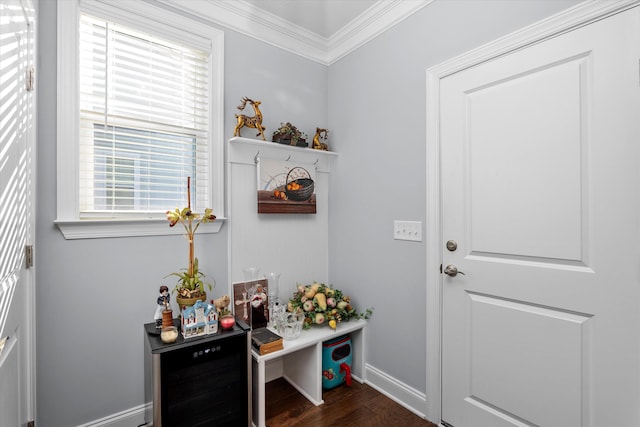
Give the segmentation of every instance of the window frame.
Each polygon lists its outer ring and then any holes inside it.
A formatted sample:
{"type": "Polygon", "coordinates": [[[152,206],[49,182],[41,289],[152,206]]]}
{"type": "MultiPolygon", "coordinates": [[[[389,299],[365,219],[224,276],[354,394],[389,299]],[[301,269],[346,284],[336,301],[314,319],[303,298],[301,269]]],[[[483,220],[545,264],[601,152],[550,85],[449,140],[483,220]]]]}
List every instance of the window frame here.
{"type": "Polygon", "coordinates": [[[174,39],[209,51],[209,106],[210,139],[209,144],[209,204],[218,219],[201,231],[205,233],[218,233],[225,219],[224,204],[225,197],[224,164],[224,140],[223,117],[224,88],[223,83],[224,33],[220,30],[151,4],[134,0],[122,0],[115,3],[106,4],[98,0],[66,0],[57,2],[57,185],[57,217],[54,221],[66,239],[143,236],[181,234],[181,230],[169,227],[165,218],[151,218],[145,215],[132,213],[122,217],[109,219],[80,219],[79,204],[79,25],[80,12],[84,12],[120,22],[131,27],[174,39]]]}

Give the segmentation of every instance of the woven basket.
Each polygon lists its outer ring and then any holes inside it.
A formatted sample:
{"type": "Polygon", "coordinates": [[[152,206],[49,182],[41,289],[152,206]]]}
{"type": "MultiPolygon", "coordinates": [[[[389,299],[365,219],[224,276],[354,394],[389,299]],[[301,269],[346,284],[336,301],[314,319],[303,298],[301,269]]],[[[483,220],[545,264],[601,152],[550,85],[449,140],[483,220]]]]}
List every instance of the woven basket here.
{"type": "Polygon", "coordinates": [[[300,201],[305,201],[310,198],[314,191],[314,182],[311,178],[311,176],[307,170],[301,167],[293,167],[288,173],[286,179],[285,192],[289,200],[300,201]],[[293,170],[300,169],[307,173],[308,178],[298,178],[294,180],[290,181],[290,176],[293,170]],[[286,189],[286,185],[292,182],[294,182],[300,185],[301,188],[298,190],[290,190],[286,189]]]}

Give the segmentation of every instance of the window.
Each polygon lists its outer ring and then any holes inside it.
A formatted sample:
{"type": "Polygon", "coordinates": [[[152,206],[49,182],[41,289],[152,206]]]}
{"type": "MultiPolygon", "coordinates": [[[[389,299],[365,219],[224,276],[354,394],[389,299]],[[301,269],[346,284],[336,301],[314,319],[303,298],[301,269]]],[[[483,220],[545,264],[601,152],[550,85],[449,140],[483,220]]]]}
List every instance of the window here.
{"type": "Polygon", "coordinates": [[[186,204],[186,177],[191,177],[192,206],[198,211],[211,206],[218,217],[224,217],[223,202],[222,79],[222,32],[144,2],[119,2],[114,5],[84,1],[58,2],[59,92],[70,97],[59,96],[58,115],[58,218],[56,222],[66,238],[98,237],[132,235],[171,234],[165,219],[165,211],[186,204]],[[75,32],[64,28],[72,23],[75,32]]]}
{"type": "Polygon", "coordinates": [[[195,210],[203,210],[208,204],[207,177],[208,129],[208,53],[203,51],[145,34],[103,19],[81,13],[79,46],[80,50],[80,217],[112,217],[125,212],[135,212],[153,216],[158,214],[162,216],[168,208],[184,205],[187,196],[185,183],[188,176],[193,177],[195,210]]]}
{"type": "MultiPolygon", "coordinates": [[[[127,127],[107,126],[89,121],[90,128],[85,143],[89,152],[84,163],[81,159],[81,173],[86,176],[81,182],[81,215],[87,216],[91,213],[101,214],[113,212],[125,212],[164,213],[168,207],[184,205],[187,198],[185,183],[187,176],[199,176],[206,186],[206,171],[199,170],[196,166],[197,150],[197,137],[187,132],[175,134],[127,127]]],[[[200,197],[196,200],[192,197],[193,206],[206,205],[206,197],[200,197]]],[[[195,195],[207,193],[193,191],[195,195]]],[[[198,185],[191,188],[197,191],[198,185]]],[[[204,210],[196,207],[196,211],[204,210]]]]}

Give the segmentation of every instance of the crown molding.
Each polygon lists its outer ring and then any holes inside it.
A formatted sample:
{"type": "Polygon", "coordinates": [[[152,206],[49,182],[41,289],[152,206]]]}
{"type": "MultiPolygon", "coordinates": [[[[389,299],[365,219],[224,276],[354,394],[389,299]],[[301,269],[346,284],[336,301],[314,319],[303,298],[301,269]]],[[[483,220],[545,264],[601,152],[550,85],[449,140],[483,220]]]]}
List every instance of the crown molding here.
{"type": "Polygon", "coordinates": [[[254,6],[243,0],[155,0],[171,8],[192,14],[212,23],[241,33],[324,65],[330,65],[430,3],[434,0],[379,0],[344,28],[328,39],[298,25],[263,10],[257,10],[254,6]]]}
{"type": "Polygon", "coordinates": [[[379,0],[371,7],[331,37],[328,41],[327,52],[328,50],[328,64],[333,63],[392,27],[434,1],[435,0],[379,0]]]}

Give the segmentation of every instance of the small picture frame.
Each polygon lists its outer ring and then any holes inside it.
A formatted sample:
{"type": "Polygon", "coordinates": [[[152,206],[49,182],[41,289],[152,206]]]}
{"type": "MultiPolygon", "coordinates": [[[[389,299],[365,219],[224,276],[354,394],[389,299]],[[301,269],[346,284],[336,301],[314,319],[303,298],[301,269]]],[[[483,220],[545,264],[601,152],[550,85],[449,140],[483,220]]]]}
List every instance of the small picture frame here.
{"type": "Polygon", "coordinates": [[[233,299],[232,304],[235,318],[251,326],[252,329],[266,327],[269,321],[268,300],[268,283],[267,279],[261,279],[252,281],[238,282],[233,284],[233,299]]]}
{"type": "Polygon", "coordinates": [[[260,159],[258,163],[258,192],[258,214],[296,213],[301,214],[316,214],[315,173],[315,166],[285,161],[281,161],[270,159],[260,159]]]}

